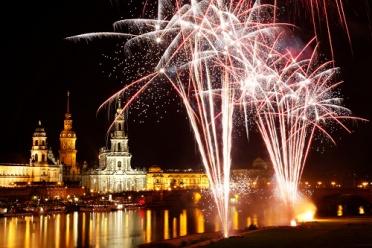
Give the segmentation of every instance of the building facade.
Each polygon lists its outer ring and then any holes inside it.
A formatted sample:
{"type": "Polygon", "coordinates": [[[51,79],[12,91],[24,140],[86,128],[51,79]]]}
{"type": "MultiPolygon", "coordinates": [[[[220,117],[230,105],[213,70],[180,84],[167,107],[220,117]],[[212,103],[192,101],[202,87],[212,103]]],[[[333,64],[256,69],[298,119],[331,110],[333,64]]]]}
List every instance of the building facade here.
{"type": "Polygon", "coordinates": [[[6,162],[0,163],[0,187],[14,187],[32,185],[36,184],[43,185],[59,185],[62,181],[62,169],[53,155],[52,150],[48,148],[47,141],[47,136],[45,130],[41,125],[40,120],[38,126],[34,132],[32,138],[31,155],[28,163],[20,163],[14,162],[10,163],[6,162]]]}
{"type": "Polygon", "coordinates": [[[133,169],[131,166],[131,158],[132,156],[129,151],[128,142],[128,137],[125,130],[125,114],[121,106],[121,101],[119,97],[118,101],[118,105],[115,116],[115,119],[112,126],[110,136],[110,147],[108,148],[104,147],[99,150],[99,164],[98,168],[92,169],[92,168],[82,173],[82,185],[86,187],[86,189],[92,193],[112,193],[126,191],[137,191],[146,190],[146,169],[133,169]]]}
{"type": "Polygon", "coordinates": [[[72,130],[72,124],[73,120],[71,119],[72,115],[70,112],[70,106],[69,102],[70,92],[67,92],[67,110],[65,114],[64,127],[60,134],[59,141],[60,139],[59,160],[63,167],[63,177],[64,182],[81,182],[81,171],[76,161],[76,153],[77,155],[76,143],[77,137],[75,131],[72,130]]]}
{"type": "Polygon", "coordinates": [[[210,185],[209,186],[209,181],[207,176],[205,172],[201,171],[189,170],[170,170],[164,171],[159,167],[154,165],[149,168],[149,170],[147,173],[147,190],[169,190],[192,189],[208,189],[210,185]]]}
{"type": "Polygon", "coordinates": [[[258,157],[253,162],[252,168],[236,169],[231,169],[231,181],[233,187],[239,187],[243,186],[248,187],[255,187],[260,188],[269,186],[273,183],[274,175],[274,170],[272,164],[258,157]]]}

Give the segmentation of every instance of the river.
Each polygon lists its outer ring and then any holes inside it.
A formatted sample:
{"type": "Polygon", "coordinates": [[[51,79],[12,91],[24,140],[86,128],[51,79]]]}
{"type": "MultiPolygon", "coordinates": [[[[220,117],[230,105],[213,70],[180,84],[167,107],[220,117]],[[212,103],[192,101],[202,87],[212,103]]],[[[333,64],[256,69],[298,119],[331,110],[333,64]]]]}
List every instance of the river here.
{"type": "MultiPolygon", "coordinates": [[[[0,231],[1,235],[0,244],[0,248],[30,247],[49,248],[53,247],[57,248],[66,247],[114,247],[137,248],[140,244],[163,240],[191,234],[218,231],[220,230],[217,216],[207,209],[202,210],[197,208],[141,209],[136,209],[105,212],[72,212],[68,213],[30,216],[6,217],[0,218],[0,231]]],[[[258,214],[252,210],[246,209],[247,211],[238,210],[233,207],[231,213],[231,228],[236,230],[241,229],[253,224],[259,227],[268,226],[272,225],[280,221],[280,214],[274,214],[271,208],[262,211],[258,214]]]]}

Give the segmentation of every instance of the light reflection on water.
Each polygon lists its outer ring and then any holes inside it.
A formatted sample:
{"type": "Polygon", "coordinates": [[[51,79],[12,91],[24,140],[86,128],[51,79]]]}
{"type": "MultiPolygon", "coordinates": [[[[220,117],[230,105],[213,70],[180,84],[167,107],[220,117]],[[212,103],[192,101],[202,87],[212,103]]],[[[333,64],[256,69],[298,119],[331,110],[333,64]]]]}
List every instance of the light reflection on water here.
{"type": "MultiPolygon", "coordinates": [[[[188,209],[141,209],[107,212],[90,213],[88,212],[75,212],[63,214],[17,217],[6,217],[0,218],[0,233],[2,237],[0,240],[0,248],[25,247],[54,247],[58,248],[63,247],[118,247],[137,248],[139,244],[147,243],[186,235],[196,233],[219,231],[218,217],[214,214],[209,213],[196,208],[188,209]]],[[[273,225],[279,222],[281,214],[275,214],[272,208],[266,209],[260,213],[249,213],[249,211],[236,210],[233,206],[231,214],[232,218],[231,228],[236,230],[243,229],[251,224],[261,227],[273,225]]]]}

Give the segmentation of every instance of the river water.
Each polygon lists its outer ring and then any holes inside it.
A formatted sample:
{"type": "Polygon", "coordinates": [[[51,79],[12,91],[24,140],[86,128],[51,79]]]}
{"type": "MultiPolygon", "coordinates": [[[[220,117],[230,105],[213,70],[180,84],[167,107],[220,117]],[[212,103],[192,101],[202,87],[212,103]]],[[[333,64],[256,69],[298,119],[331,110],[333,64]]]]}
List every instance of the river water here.
{"type": "MultiPolygon", "coordinates": [[[[172,208],[168,209],[136,209],[106,212],[74,212],[68,213],[18,217],[4,217],[0,218],[0,248],[30,247],[49,248],[53,247],[57,248],[66,247],[115,247],[136,248],[141,244],[173,238],[190,234],[207,232],[220,231],[220,227],[217,216],[207,209],[202,210],[198,208],[172,208]]],[[[242,229],[252,224],[260,227],[273,225],[280,222],[281,214],[275,214],[273,209],[269,208],[259,213],[252,210],[246,209],[246,211],[238,210],[233,207],[231,213],[231,228],[235,230],[242,229]]]]}

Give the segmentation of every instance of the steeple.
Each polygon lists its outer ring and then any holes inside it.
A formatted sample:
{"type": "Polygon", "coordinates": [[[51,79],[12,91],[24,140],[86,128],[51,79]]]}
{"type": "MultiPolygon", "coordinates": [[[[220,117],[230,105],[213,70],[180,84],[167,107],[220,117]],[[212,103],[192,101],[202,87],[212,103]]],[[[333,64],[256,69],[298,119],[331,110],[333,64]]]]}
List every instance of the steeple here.
{"type": "Polygon", "coordinates": [[[71,175],[79,175],[80,173],[77,167],[76,160],[76,156],[77,152],[76,147],[76,141],[77,139],[75,131],[72,130],[72,121],[70,112],[70,108],[69,99],[70,93],[71,92],[67,91],[67,111],[65,115],[64,125],[64,129],[60,132],[60,143],[59,156],[60,162],[64,164],[68,168],[68,172],[67,177],[71,175]]]}
{"type": "Polygon", "coordinates": [[[33,166],[48,166],[47,158],[48,150],[47,142],[47,138],[45,130],[41,125],[41,121],[39,119],[38,124],[38,125],[33,134],[32,140],[31,155],[31,162],[33,166]]]}
{"type": "Polygon", "coordinates": [[[65,115],[66,120],[67,119],[70,119],[72,115],[69,113],[69,99],[70,93],[71,92],[67,91],[67,111],[65,115]]]}
{"type": "Polygon", "coordinates": [[[121,99],[122,98],[118,97],[118,103],[115,116],[113,131],[111,134],[111,150],[117,152],[122,152],[129,153],[128,143],[128,139],[126,134],[125,131],[125,114],[123,111],[121,103],[121,99]]]}

